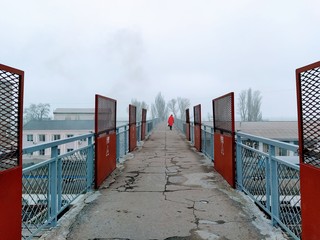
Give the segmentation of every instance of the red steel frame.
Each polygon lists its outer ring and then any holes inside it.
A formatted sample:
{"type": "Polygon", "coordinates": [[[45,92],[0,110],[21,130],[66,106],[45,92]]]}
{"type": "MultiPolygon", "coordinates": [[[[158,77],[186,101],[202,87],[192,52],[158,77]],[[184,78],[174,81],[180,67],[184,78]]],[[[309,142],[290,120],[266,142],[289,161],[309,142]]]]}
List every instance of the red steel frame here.
{"type": "Polygon", "coordinates": [[[225,179],[234,189],[235,187],[235,143],[234,102],[234,93],[232,92],[212,100],[213,107],[213,111],[214,137],[214,167],[225,179]],[[218,103],[225,101],[229,98],[231,103],[224,104],[222,108],[218,109],[218,103]],[[219,115],[217,114],[219,110],[219,115]],[[226,104],[230,104],[229,106],[226,104]]]}
{"type": "Polygon", "coordinates": [[[136,127],[136,106],[129,104],[129,152],[133,152],[137,145],[136,127]]]}
{"type": "Polygon", "coordinates": [[[95,187],[99,188],[103,182],[113,171],[116,167],[116,100],[106,97],[100,95],[96,95],[95,98],[95,163],[95,187]],[[113,105],[113,116],[108,117],[107,114],[105,116],[99,111],[105,111],[104,114],[109,112],[104,106],[100,107],[100,103],[104,102],[113,105]]]}
{"type": "Polygon", "coordinates": [[[186,109],[186,137],[189,142],[191,140],[190,131],[190,118],[189,109],[186,109]]]}
{"type": "Polygon", "coordinates": [[[194,145],[196,149],[200,152],[201,152],[201,106],[200,104],[195,106],[194,107],[194,145]]]}
{"type": "Polygon", "coordinates": [[[7,66],[0,64],[0,69],[7,72],[19,75],[19,85],[18,108],[18,149],[17,166],[11,168],[6,170],[0,171],[0,233],[1,239],[21,239],[22,237],[21,227],[22,227],[22,183],[22,132],[23,106],[24,72],[20,70],[7,66]]]}
{"type": "MultiPolygon", "coordinates": [[[[295,70],[296,72],[297,101],[298,115],[298,121],[299,143],[300,169],[300,181],[301,203],[302,229],[302,239],[309,239],[307,240],[319,239],[320,233],[320,220],[319,216],[320,210],[320,205],[317,200],[320,199],[320,190],[319,186],[320,178],[320,168],[311,165],[305,162],[305,155],[308,151],[305,147],[305,141],[303,131],[303,108],[301,82],[301,73],[317,68],[320,68],[320,61],[295,70]]],[[[319,119],[314,119],[315,121],[313,127],[320,127],[319,119]]],[[[309,94],[312,93],[312,89],[308,89],[310,90],[309,94]]],[[[313,109],[314,112],[317,109],[313,109]]],[[[320,141],[317,138],[316,141],[320,141]]]]}
{"type": "Polygon", "coordinates": [[[145,138],[146,127],[146,123],[147,109],[142,109],[142,114],[141,129],[141,140],[144,140],[145,138]]]}

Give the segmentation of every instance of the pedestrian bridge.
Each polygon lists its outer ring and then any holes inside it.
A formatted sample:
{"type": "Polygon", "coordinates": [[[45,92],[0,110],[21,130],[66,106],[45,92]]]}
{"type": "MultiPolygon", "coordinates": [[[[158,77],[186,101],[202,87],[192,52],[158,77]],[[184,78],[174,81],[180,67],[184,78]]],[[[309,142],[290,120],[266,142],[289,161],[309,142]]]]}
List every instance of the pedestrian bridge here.
{"type": "MultiPolygon", "coordinates": [[[[67,154],[53,156],[50,160],[23,169],[23,184],[22,231],[24,239],[32,239],[40,235],[45,239],[126,239],[283,239],[287,235],[294,234],[299,235],[301,231],[300,192],[299,185],[299,166],[277,159],[279,171],[274,172],[275,176],[268,175],[265,170],[270,168],[268,160],[263,152],[259,152],[252,146],[239,144],[238,149],[242,157],[242,176],[238,173],[237,191],[214,169],[213,158],[214,137],[212,127],[203,125],[201,129],[202,141],[202,151],[198,151],[194,146],[195,127],[191,124],[191,141],[186,140],[184,121],[177,120],[173,132],[164,124],[153,120],[147,122],[147,139],[141,142],[141,134],[136,134],[138,143],[133,151],[129,153],[129,125],[117,127],[118,159],[116,168],[98,188],[94,190],[95,170],[93,133],[26,148],[23,153],[28,154],[47,147],[54,153],[61,145],[87,138],[88,145],[67,154]],[[284,222],[282,227],[273,220],[275,216],[270,207],[274,193],[269,190],[274,188],[269,185],[271,178],[279,180],[282,189],[278,199],[279,208],[278,217],[284,222]]],[[[297,146],[238,133],[241,142],[251,140],[268,143],[270,148],[281,147],[293,151],[297,151],[297,146]]],[[[138,133],[141,129],[141,122],[135,126],[138,133]]]]}
{"type": "Polygon", "coordinates": [[[0,108],[0,190],[0,235],[1,239],[121,239],[299,239],[318,239],[320,235],[318,226],[320,206],[313,200],[320,197],[320,190],[317,186],[320,177],[319,146],[319,101],[320,61],[297,70],[297,86],[300,146],[234,131],[234,105],[233,92],[213,100],[214,123],[208,126],[201,122],[201,104],[194,107],[194,122],[190,121],[188,108],[185,119],[176,119],[173,131],[157,119],[146,121],[146,109],[142,109],[142,122],[136,122],[136,107],[129,104],[129,124],[116,127],[116,100],[96,94],[95,129],[93,133],[22,148],[22,120],[23,72],[0,64],[0,108]],[[50,159],[22,169],[22,156],[29,157],[39,151],[50,152],[50,159]],[[59,153],[61,147],[74,142],[81,142],[81,147],[65,153],[59,153]],[[291,153],[289,158],[277,155],[277,148],[291,153]],[[264,148],[256,149],[256,143],[260,143],[264,148]]]}
{"type": "Polygon", "coordinates": [[[66,216],[62,218],[56,229],[46,234],[49,239],[59,236],[68,239],[205,239],[284,239],[281,230],[272,227],[271,221],[266,219],[257,207],[243,194],[231,188],[218,173],[214,170],[212,161],[202,154],[197,152],[190,143],[186,141],[185,136],[177,129],[171,131],[162,123],[157,126],[144,144],[140,147],[124,162],[118,165],[118,167],[101,186],[98,190],[89,194],[75,205],[66,216]]]}

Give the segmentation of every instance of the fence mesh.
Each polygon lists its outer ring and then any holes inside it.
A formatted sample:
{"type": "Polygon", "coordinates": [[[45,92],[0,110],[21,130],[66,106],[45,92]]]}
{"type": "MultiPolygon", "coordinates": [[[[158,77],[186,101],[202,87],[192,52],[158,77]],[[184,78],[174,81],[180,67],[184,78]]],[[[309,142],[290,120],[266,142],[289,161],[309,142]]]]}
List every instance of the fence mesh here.
{"type": "Polygon", "coordinates": [[[22,234],[23,238],[27,238],[29,236],[34,234],[42,225],[47,225],[48,221],[48,214],[49,210],[48,205],[49,197],[48,199],[49,179],[49,165],[44,165],[46,166],[39,167],[33,170],[23,174],[23,181],[22,214],[22,234]]]}
{"type": "Polygon", "coordinates": [[[245,192],[247,192],[260,207],[271,216],[273,215],[272,203],[272,199],[276,199],[279,216],[275,216],[285,229],[291,231],[291,235],[300,238],[302,233],[301,224],[301,207],[300,184],[300,172],[299,168],[288,166],[285,162],[273,160],[276,164],[276,170],[272,176],[271,165],[268,153],[261,152],[255,149],[255,141],[247,140],[242,143],[247,146],[241,146],[241,152],[242,170],[242,187],[245,192]],[[272,185],[272,179],[277,179],[277,186],[272,185]],[[277,196],[273,195],[274,191],[277,192],[277,196]]]}
{"type": "Polygon", "coordinates": [[[196,105],[198,106],[194,106],[194,124],[197,125],[201,125],[201,105],[196,105]]]}
{"type": "Polygon", "coordinates": [[[301,238],[302,229],[301,226],[301,208],[300,185],[300,171],[294,169],[282,164],[278,164],[278,181],[280,201],[280,221],[284,223],[295,235],[301,238]]]}
{"type": "Polygon", "coordinates": [[[136,106],[133,105],[129,105],[129,125],[136,124],[136,106]]]}
{"type": "Polygon", "coordinates": [[[214,122],[214,128],[215,130],[219,130],[223,132],[227,132],[231,133],[234,132],[234,124],[233,103],[234,94],[230,93],[229,94],[213,100],[213,104],[214,122]]]}
{"type": "Polygon", "coordinates": [[[0,171],[6,170],[19,165],[19,155],[18,151],[19,147],[19,107],[20,79],[20,75],[4,70],[0,68],[0,171]]]}
{"type": "Polygon", "coordinates": [[[304,145],[303,147],[304,151],[303,159],[304,163],[312,165],[320,169],[320,104],[320,67],[317,67],[300,73],[300,87],[301,91],[300,95],[302,115],[302,130],[304,145]]]}
{"type": "Polygon", "coordinates": [[[258,153],[242,147],[241,155],[243,163],[243,187],[253,196],[255,200],[268,210],[266,203],[266,174],[265,170],[266,162],[266,157],[258,153]]]}
{"type": "Polygon", "coordinates": [[[96,106],[95,127],[96,133],[99,133],[114,130],[116,129],[116,100],[115,100],[105,97],[98,95],[96,95],[96,106]]]}
{"type": "Polygon", "coordinates": [[[29,239],[33,236],[37,235],[43,228],[49,225],[54,218],[59,217],[59,214],[66,208],[81,194],[86,193],[88,186],[94,183],[87,184],[88,178],[87,179],[88,170],[88,160],[89,146],[60,156],[54,161],[50,160],[36,167],[27,168],[23,170],[22,221],[22,234],[24,239],[29,239]],[[55,200],[58,217],[51,211],[54,199],[55,200]],[[53,195],[51,191],[55,185],[57,195],[53,195]],[[52,170],[57,169],[56,171],[52,170]]]}
{"type": "Polygon", "coordinates": [[[186,109],[186,123],[190,123],[190,116],[189,109],[190,108],[186,109]]]}

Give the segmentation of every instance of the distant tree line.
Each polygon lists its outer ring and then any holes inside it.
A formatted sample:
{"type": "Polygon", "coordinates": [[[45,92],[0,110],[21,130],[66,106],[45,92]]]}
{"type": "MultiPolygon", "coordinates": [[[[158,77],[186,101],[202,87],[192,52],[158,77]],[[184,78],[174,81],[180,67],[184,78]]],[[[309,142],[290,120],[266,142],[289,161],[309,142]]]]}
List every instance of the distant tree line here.
{"type": "Polygon", "coordinates": [[[262,97],[259,90],[253,91],[250,87],[249,89],[241,91],[238,98],[238,112],[242,121],[252,122],[257,121],[262,121],[262,114],[261,109],[260,111],[262,101],[262,97]]]}
{"type": "Polygon", "coordinates": [[[24,124],[32,120],[47,120],[51,118],[49,117],[50,111],[50,104],[46,103],[40,103],[38,104],[30,104],[29,107],[25,108],[23,118],[24,124]]]}
{"type": "MultiPolygon", "coordinates": [[[[167,102],[165,100],[160,91],[156,96],[154,101],[155,102],[151,104],[151,117],[154,118],[160,118],[161,120],[165,120],[168,118],[169,114],[173,114],[176,118],[185,119],[185,110],[190,107],[190,100],[186,98],[179,97],[176,99],[172,99],[167,102]]],[[[143,101],[141,102],[136,99],[132,99],[131,104],[136,106],[137,110],[137,121],[141,121],[142,108],[149,110],[149,108],[147,104],[143,101]]]]}

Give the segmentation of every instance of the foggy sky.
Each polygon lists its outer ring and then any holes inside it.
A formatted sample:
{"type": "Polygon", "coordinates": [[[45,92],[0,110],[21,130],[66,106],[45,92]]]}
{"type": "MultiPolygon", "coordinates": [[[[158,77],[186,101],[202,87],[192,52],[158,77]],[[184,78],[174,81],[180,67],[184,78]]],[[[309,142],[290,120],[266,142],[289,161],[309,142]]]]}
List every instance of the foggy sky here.
{"type": "Polygon", "coordinates": [[[133,98],[148,103],[150,115],[151,104],[159,91],[167,100],[179,97],[189,98],[193,106],[201,103],[203,119],[212,113],[211,100],[230,92],[235,92],[236,101],[241,90],[250,88],[260,91],[262,96],[262,115],[264,119],[296,119],[296,102],[295,69],[320,60],[319,52],[320,34],[318,25],[320,21],[320,2],[315,0],[300,1],[296,0],[268,1],[240,0],[221,1],[213,0],[166,0],[157,1],[149,0],[139,1],[79,0],[57,1],[22,0],[14,1],[2,0],[0,19],[1,32],[0,45],[0,63],[14,67],[25,71],[25,83],[24,102],[25,106],[35,103],[49,103],[52,109],[64,107],[94,107],[94,94],[101,94],[118,100],[118,118],[125,118],[127,106],[133,98]]]}

